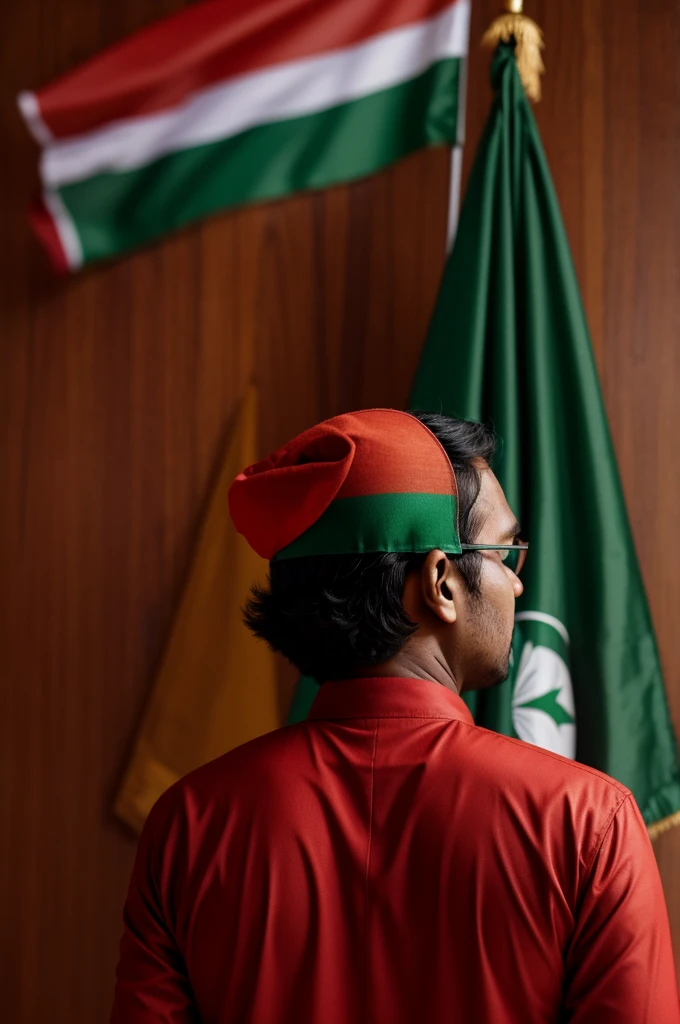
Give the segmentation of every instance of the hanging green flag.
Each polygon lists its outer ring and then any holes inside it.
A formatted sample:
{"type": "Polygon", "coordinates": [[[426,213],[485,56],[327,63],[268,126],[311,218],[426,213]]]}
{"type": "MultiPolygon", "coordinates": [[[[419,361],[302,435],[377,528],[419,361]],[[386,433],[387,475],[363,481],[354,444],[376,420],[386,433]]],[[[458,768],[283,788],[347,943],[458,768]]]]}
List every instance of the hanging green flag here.
{"type": "Polygon", "coordinates": [[[513,41],[499,44],[492,63],[493,105],[469,181],[458,228],[413,389],[411,407],[492,423],[502,442],[493,467],[531,547],[523,574],[524,592],[517,605],[511,680],[495,689],[464,695],[478,724],[535,743],[606,772],[631,789],[653,835],[680,820],[680,776],[676,741],[671,724],[654,634],[629,525],[588,332],[563,223],[537,127],[520,81],[513,41]]]}

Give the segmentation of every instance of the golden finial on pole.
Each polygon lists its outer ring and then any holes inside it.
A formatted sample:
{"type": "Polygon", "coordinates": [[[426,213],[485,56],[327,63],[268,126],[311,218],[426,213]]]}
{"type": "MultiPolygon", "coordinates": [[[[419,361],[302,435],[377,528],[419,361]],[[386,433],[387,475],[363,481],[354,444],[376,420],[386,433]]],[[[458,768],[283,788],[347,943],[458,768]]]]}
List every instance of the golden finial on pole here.
{"type": "Polygon", "coordinates": [[[523,0],[505,0],[506,13],[497,18],[483,36],[481,45],[494,48],[502,41],[507,43],[513,38],[516,44],[515,55],[521,80],[528,98],[536,103],[540,99],[541,93],[540,76],[545,70],[541,54],[544,44],[541,29],[529,18],[523,14],[523,0]]]}

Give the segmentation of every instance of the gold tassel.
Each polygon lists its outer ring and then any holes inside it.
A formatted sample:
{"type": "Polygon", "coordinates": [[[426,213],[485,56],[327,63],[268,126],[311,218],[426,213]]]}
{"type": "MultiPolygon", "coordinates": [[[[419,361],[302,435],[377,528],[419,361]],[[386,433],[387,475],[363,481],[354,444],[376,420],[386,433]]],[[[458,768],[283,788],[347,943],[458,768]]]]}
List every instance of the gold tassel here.
{"type": "Polygon", "coordinates": [[[648,826],[648,833],[652,841],[663,833],[676,825],[680,825],[680,810],[648,826]]]}
{"type": "Polygon", "coordinates": [[[501,41],[506,43],[514,38],[516,45],[515,53],[519,74],[527,97],[535,103],[541,99],[541,89],[540,76],[545,70],[541,54],[544,44],[542,31],[534,21],[522,14],[522,0],[507,0],[506,7],[508,12],[498,17],[485,33],[482,39],[482,45],[494,49],[501,41]]]}

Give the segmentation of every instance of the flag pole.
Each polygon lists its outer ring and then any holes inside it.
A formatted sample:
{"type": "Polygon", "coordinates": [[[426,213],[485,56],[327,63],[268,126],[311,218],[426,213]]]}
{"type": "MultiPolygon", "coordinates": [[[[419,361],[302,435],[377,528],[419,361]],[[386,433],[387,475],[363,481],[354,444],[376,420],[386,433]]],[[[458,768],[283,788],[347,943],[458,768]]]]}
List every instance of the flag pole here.
{"type": "Polygon", "coordinates": [[[470,12],[471,4],[467,3],[466,55],[461,62],[457,115],[456,140],[451,149],[451,160],[449,176],[449,197],[447,221],[446,254],[450,254],[455,238],[459,213],[463,158],[463,147],[465,139],[467,88],[469,42],[470,24],[470,12]]]}

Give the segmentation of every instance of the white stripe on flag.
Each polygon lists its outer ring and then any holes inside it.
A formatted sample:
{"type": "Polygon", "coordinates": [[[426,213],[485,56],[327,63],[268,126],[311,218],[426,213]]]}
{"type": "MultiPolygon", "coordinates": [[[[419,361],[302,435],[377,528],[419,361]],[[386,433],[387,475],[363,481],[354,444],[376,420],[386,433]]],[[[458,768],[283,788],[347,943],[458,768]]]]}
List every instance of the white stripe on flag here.
{"type": "Polygon", "coordinates": [[[50,130],[41,117],[39,103],[35,93],[29,91],[25,91],[20,93],[16,100],[20,111],[31,133],[36,141],[42,146],[46,146],[53,142],[53,136],[50,130]]]}
{"type": "Polygon", "coordinates": [[[83,264],[83,253],[79,237],[72,219],[59,194],[46,189],[43,195],[44,203],[52,217],[70,269],[75,271],[83,264]]]}
{"type": "Polygon", "coordinates": [[[54,188],[108,171],[121,171],[141,167],[166,154],[227,138],[251,127],[314,113],[357,99],[410,80],[440,59],[464,56],[467,50],[470,0],[459,0],[431,19],[386,32],[357,45],[310,58],[288,62],[237,77],[195,94],[181,106],[160,113],[120,120],[95,131],[53,143],[43,153],[40,169],[45,187],[54,188]]]}

